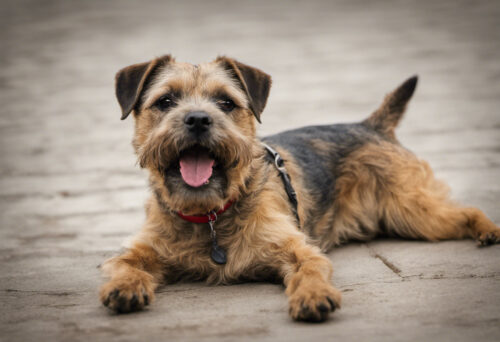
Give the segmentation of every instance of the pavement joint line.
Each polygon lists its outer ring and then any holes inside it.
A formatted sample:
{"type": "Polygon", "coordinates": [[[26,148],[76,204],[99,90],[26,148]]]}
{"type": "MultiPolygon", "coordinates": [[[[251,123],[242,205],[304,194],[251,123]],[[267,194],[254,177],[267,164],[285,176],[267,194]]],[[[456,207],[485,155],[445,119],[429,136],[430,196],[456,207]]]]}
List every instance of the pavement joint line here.
{"type": "Polygon", "coordinates": [[[370,255],[374,258],[378,259],[388,268],[395,274],[400,278],[404,278],[401,274],[401,270],[391,262],[385,257],[376,252],[374,249],[367,244],[364,244],[368,250],[370,255]]]}
{"type": "Polygon", "coordinates": [[[350,290],[345,288],[351,287],[362,286],[377,284],[393,284],[410,281],[419,280],[453,280],[476,279],[500,279],[500,274],[486,275],[478,275],[470,274],[458,276],[439,276],[437,275],[425,276],[421,274],[419,275],[400,276],[400,280],[371,281],[365,282],[345,284],[337,287],[343,291],[350,290]]]}
{"type": "Polygon", "coordinates": [[[69,198],[80,197],[88,195],[104,193],[109,193],[123,191],[138,190],[142,190],[147,188],[147,186],[125,186],[113,188],[99,188],[93,189],[86,191],[75,191],[65,190],[57,191],[53,193],[46,193],[38,192],[28,193],[0,194],[0,200],[14,200],[32,197],[35,197],[45,199],[49,199],[58,197],[69,198]]]}
{"type": "Polygon", "coordinates": [[[126,168],[128,169],[83,169],[68,171],[39,172],[13,171],[12,170],[4,171],[1,178],[6,178],[39,177],[51,177],[70,176],[74,176],[84,174],[105,174],[107,175],[111,173],[114,175],[119,175],[140,176],[141,172],[138,170],[133,168],[133,165],[131,165],[132,169],[126,168]]]}
{"type": "Polygon", "coordinates": [[[115,210],[96,211],[79,213],[71,213],[55,215],[45,215],[41,214],[27,215],[23,215],[23,218],[30,217],[40,219],[53,219],[57,220],[60,219],[64,219],[77,217],[98,216],[104,216],[110,214],[134,213],[143,212],[144,208],[142,207],[134,207],[132,208],[127,208],[115,210]]]}
{"type": "Polygon", "coordinates": [[[428,276],[422,274],[416,275],[402,275],[402,270],[400,269],[385,257],[374,250],[375,249],[367,244],[363,244],[368,250],[370,255],[374,258],[378,259],[388,268],[395,274],[404,281],[413,279],[426,280],[452,279],[461,279],[480,278],[484,279],[489,278],[495,278],[500,277],[500,273],[495,273],[483,275],[470,274],[466,274],[458,276],[452,276],[448,277],[444,275],[440,274],[436,274],[428,276]]]}
{"type": "Polygon", "coordinates": [[[7,288],[9,289],[5,289],[1,290],[1,292],[6,293],[20,294],[37,295],[58,296],[65,296],[82,295],[86,293],[87,293],[87,291],[83,291],[79,292],[75,291],[48,291],[26,290],[22,290],[7,288]]]}

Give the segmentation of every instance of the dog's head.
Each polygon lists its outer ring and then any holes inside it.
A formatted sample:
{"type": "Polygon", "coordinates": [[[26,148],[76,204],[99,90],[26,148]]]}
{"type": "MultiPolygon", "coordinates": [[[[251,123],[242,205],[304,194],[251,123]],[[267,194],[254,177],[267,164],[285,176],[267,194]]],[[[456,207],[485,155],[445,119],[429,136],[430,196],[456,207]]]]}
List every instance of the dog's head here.
{"type": "Polygon", "coordinates": [[[197,65],[177,62],[168,55],[148,62],[129,66],[119,71],[116,76],[116,94],[122,110],[122,120],[132,113],[136,121],[133,143],[140,165],[150,171],[152,185],[156,193],[169,209],[190,214],[204,213],[221,207],[228,201],[237,196],[250,172],[250,164],[256,152],[255,120],[259,121],[267,100],[271,84],[271,77],[259,70],[225,57],[219,57],[213,62],[197,65]]]}

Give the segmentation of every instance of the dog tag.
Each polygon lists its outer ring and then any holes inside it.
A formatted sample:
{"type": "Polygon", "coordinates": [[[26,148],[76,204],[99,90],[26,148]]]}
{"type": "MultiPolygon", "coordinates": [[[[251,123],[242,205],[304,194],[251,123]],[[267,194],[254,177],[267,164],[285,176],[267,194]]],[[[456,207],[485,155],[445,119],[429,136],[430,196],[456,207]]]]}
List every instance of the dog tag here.
{"type": "Polygon", "coordinates": [[[215,263],[220,264],[226,264],[227,260],[226,251],[218,245],[217,240],[216,233],[214,227],[214,223],[217,219],[217,217],[214,212],[213,215],[216,217],[209,216],[209,222],[208,222],[211,230],[212,246],[211,254],[211,258],[215,263]]]}
{"type": "Polygon", "coordinates": [[[226,264],[227,260],[226,253],[221,247],[217,245],[215,241],[214,242],[211,253],[211,258],[215,263],[220,264],[226,264]]]}

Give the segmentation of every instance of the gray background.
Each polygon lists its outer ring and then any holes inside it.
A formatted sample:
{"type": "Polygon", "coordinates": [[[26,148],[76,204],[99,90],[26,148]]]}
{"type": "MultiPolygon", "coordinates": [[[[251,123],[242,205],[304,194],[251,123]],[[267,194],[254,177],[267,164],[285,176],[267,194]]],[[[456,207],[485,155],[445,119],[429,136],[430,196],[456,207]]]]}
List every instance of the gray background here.
{"type": "Polygon", "coordinates": [[[145,312],[123,316],[110,315],[97,301],[97,289],[101,281],[97,265],[113,254],[127,237],[138,230],[144,218],[143,203],[148,192],[145,173],[136,166],[131,144],[133,120],[121,121],[113,87],[114,73],[121,67],[170,52],[180,60],[197,63],[225,54],[261,68],[273,76],[274,84],[259,133],[263,135],[308,124],[357,121],[366,117],[381,101],[385,94],[415,72],[421,77],[417,92],[397,133],[403,144],[430,162],[439,178],[447,179],[458,202],[479,206],[498,224],[500,193],[500,3],[496,1],[248,1],[47,1],[3,0],[0,5],[0,229],[0,338],[5,341],[56,340],[89,341],[224,340],[340,340],[459,341],[500,339],[500,246],[479,250],[470,240],[435,243],[389,240],[343,246],[330,254],[335,267],[334,283],[343,291],[344,307],[323,325],[295,323],[288,318],[286,297],[281,286],[260,283],[213,287],[202,284],[182,284],[161,288],[155,303],[145,312]]]}

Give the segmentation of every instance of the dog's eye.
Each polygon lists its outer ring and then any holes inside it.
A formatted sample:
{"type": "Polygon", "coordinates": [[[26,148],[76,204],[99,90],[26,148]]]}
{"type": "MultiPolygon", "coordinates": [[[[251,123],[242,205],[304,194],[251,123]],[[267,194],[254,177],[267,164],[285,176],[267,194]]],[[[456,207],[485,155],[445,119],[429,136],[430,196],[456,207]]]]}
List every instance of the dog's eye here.
{"type": "Polygon", "coordinates": [[[167,95],[164,95],[157,100],[154,106],[158,108],[159,110],[164,111],[168,109],[174,105],[174,102],[171,96],[167,95]]]}
{"type": "Polygon", "coordinates": [[[221,110],[228,113],[232,111],[236,106],[234,102],[231,100],[227,98],[223,98],[225,99],[219,99],[217,102],[217,104],[221,110]]]}

